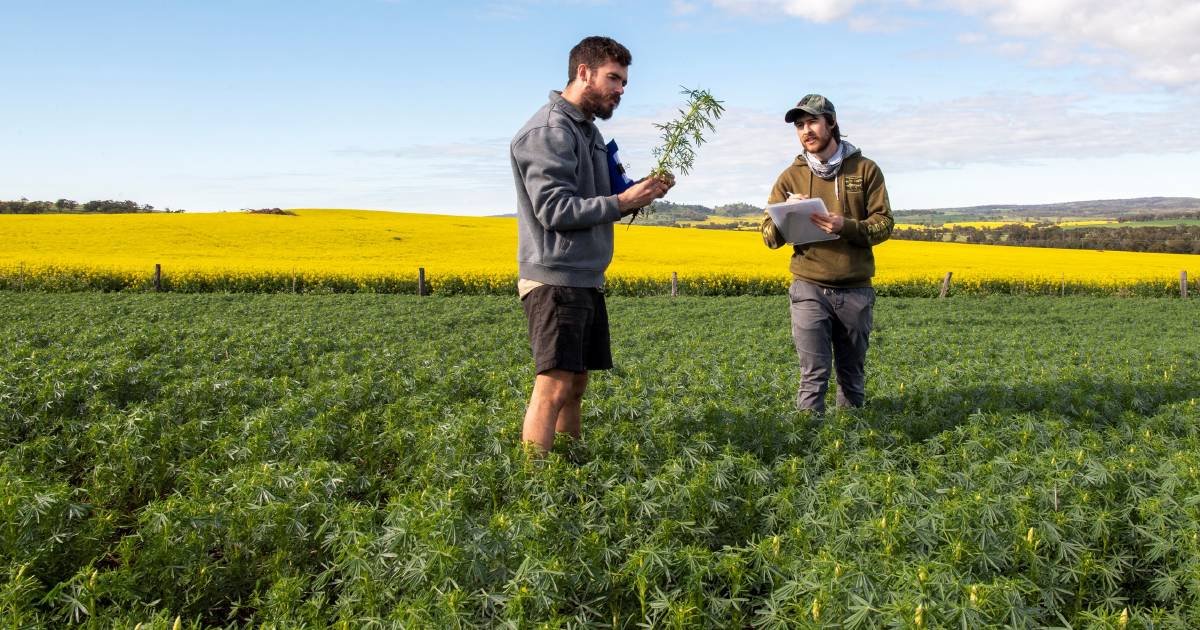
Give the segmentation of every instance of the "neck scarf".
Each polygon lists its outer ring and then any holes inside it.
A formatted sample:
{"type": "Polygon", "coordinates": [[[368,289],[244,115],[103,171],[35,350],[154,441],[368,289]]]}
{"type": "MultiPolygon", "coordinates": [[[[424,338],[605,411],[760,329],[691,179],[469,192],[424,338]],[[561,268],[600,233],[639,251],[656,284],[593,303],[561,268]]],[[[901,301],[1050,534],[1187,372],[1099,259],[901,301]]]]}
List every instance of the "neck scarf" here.
{"type": "Polygon", "coordinates": [[[855,151],[855,146],[844,140],[839,142],[837,151],[831,156],[827,162],[823,162],[815,155],[805,151],[804,156],[812,172],[819,177],[826,180],[831,180],[837,176],[844,159],[855,151]]]}

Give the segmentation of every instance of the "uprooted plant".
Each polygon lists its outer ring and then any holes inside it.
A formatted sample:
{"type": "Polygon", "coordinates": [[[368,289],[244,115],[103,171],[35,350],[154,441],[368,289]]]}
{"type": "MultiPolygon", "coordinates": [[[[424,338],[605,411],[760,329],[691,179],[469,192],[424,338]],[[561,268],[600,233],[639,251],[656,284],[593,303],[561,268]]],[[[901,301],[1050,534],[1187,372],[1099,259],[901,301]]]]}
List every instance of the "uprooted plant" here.
{"type": "MultiPolygon", "coordinates": [[[[706,141],[703,134],[707,131],[715,131],[715,123],[720,117],[724,110],[722,102],[717,100],[707,90],[683,88],[681,93],[688,98],[687,105],[679,111],[680,117],[673,121],[653,125],[662,132],[661,144],[651,152],[657,161],[649,176],[673,182],[676,172],[682,175],[687,175],[693,167],[697,148],[706,141]]],[[[648,213],[654,212],[650,205],[638,211],[648,213]]]]}

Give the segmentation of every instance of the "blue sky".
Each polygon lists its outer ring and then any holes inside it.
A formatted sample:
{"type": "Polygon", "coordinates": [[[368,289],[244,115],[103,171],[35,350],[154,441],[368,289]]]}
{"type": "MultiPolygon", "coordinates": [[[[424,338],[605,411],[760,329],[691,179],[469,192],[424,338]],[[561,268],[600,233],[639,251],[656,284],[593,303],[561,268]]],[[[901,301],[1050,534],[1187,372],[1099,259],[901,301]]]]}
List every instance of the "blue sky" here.
{"type": "Polygon", "coordinates": [[[807,92],[820,92],[835,102],[846,137],[881,165],[896,209],[1150,196],[1200,196],[1200,4],[1192,0],[847,0],[668,0],[664,1],[512,0],[437,3],[402,0],[0,1],[0,74],[6,87],[0,111],[0,199],[129,199],[158,206],[205,211],[260,207],[338,207],[480,215],[511,212],[515,201],[506,145],[514,132],[565,81],[567,51],[584,35],[609,34],[631,49],[630,85],[613,119],[600,124],[635,172],[648,166],[657,135],[652,123],[667,121],[681,103],[680,86],[707,88],[729,108],[716,133],[668,199],[688,204],[763,203],[772,182],[800,149],[782,114],[807,92]]]}

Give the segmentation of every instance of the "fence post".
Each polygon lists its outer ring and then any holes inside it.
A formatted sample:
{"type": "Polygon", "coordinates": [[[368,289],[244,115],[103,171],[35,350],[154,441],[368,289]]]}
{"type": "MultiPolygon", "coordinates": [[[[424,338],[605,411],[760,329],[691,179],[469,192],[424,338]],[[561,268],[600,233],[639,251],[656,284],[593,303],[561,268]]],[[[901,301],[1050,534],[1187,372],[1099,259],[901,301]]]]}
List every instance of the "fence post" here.
{"type": "Polygon", "coordinates": [[[952,275],[953,272],[947,272],[944,277],[942,282],[940,291],[939,298],[946,298],[948,294],[950,287],[952,275]]]}
{"type": "Polygon", "coordinates": [[[293,294],[296,293],[296,285],[297,281],[296,274],[296,269],[294,266],[292,270],[291,283],[291,291],[293,294]]]}
{"type": "Polygon", "coordinates": [[[673,271],[671,281],[671,297],[677,297],[678,293],[678,281],[677,272],[673,271]]]}
{"type": "Polygon", "coordinates": [[[1065,297],[1065,271],[1061,276],[1060,295],[1065,297]]]}
{"type": "Polygon", "coordinates": [[[25,283],[24,274],[24,265],[23,261],[19,264],[18,279],[18,290],[23,292],[25,283]]]}
{"type": "Polygon", "coordinates": [[[426,295],[426,288],[425,269],[422,267],[420,267],[418,273],[418,296],[422,296],[426,295]]]}
{"type": "Polygon", "coordinates": [[[161,264],[156,263],[155,267],[153,284],[154,286],[154,292],[158,292],[161,291],[161,264]]]}
{"type": "Polygon", "coordinates": [[[1181,298],[1188,298],[1188,285],[1187,274],[1186,270],[1181,270],[1180,275],[1180,292],[1181,298]]]}

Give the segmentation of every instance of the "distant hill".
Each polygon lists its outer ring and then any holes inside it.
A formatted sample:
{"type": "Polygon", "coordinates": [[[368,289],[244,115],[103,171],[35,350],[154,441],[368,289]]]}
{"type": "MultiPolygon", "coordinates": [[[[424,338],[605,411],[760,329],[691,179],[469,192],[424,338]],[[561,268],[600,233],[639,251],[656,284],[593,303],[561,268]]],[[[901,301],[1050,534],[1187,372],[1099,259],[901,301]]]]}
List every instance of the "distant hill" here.
{"type": "MultiPolygon", "coordinates": [[[[1039,222],[1057,222],[1074,218],[1087,219],[1105,218],[1116,219],[1137,216],[1142,220],[1150,216],[1167,217],[1200,211],[1200,198],[1186,197],[1148,197],[1128,199],[1079,201],[1049,204],[1003,205],[998,204],[963,207],[894,210],[894,214],[898,223],[938,223],[961,221],[1013,220],[1039,222]]],[[[653,204],[654,213],[638,220],[653,225],[675,225],[681,222],[703,221],[710,216],[729,217],[759,217],[763,211],[761,207],[743,203],[729,204],[712,208],[693,204],[676,204],[659,200],[653,204]]]]}
{"type": "MultiPolygon", "coordinates": [[[[649,225],[665,225],[672,226],[682,222],[703,222],[711,216],[731,217],[758,216],[762,214],[762,208],[744,203],[736,203],[710,207],[692,204],[678,204],[667,201],[656,201],[651,204],[653,212],[648,214],[639,215],[635,223],[649,225]]],[[[507,218],[517,217],[516,213],[506,213],[489,216],[507,218]]]]}
{"type": "Polygon", "coordinates": [[[1071,218],[1091,219],[1100,218],[1116,219],[1133,215],[1170,215],[1200,210],[1200,198],[1184,197],[1148,197],[1128,199],[1080,201],[1048,204],[1012,205],[986,205],[962,207],[895,210],[896,222],[905,223],[950,222],[967,220],[980,221],[1003,220],[1042,221],[1055,221],[1071,218]]]}
{"type": "MultiPolygon", "coordinates": [[[[1186,197],[1148,197],[1128,199],[1079,201],[1049,204],[1005,205],[998,204],[961,207],[893,210],[897,223],[918,224],[922,223],[935,224],[966,221],[999,221],[1058,222],[1071,219],[1096,219],[1100,218],[1119,219],[1137,216],[1141,221],[1154,217],[1169,218],[1173,215],[1200,212],[1200,198],[1186,197]]],[[[652,204],[653,213],[639,216],[636,222],[640,224],[673,226],[705,221],[710,217],[739,217],[758,218],[764,210],[760,207],[745,203],[734,203],[711,207],[695,204],[678,204],[667,201],[657,201],[652,204]]],[[[515,212],[492,216],[515,218],[515,212]]],[[[719,229],[720,223],[706,226],[719,229]]],[[[733,229],[734,224],[730,223],[727,229],[733,229]]]]}
{"type": "Polygon", "coordinates": [[[651,204],[652,213],[640,215],[635,222],[647,225],[658,225],[675,226],[685,222],[703,222],[711,216],[733,217],[762,215],[762,208],[748,204],[740,203],[729,204],[713,207],[694,204],[678,204],[667,201],[656,201],[651,204]]]}

